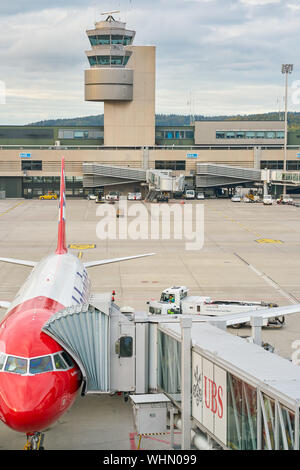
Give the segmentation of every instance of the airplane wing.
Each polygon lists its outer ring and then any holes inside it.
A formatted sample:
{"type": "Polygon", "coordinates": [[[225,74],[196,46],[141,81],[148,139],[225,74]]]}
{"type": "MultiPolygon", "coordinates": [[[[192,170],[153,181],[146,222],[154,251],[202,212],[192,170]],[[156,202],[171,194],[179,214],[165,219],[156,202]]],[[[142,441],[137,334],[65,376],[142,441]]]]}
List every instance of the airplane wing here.
{"type": "Polygon", "coordinates": [[[300,313],[300,304],[293,304],[295,305],[283,306],[284,307],[265,308],[233,314],[223,315],[213,318],[212,316],[213,321],[222,321],[222,322],[226,321],[227,326],[229,326],[242,323],[246,323],[251,321],[251,317],[261,317],[265,319],[289,315],[289,314],[300,313]]]}
{"type": "Polygon", "coordinates": [[[26,260],[20,260],[12,258],[6,258],[0,257],[0,261],[1,261],[14,264],[22,265],[26,266],[35,267],[37,264],[37,262],[26,260]]]}
{"type": "MultiPolygon", "coordinates": [[[[145,257],[155,255],[155,253],[148,253],[146,254],[138,255],[120,258],[116,258],[104,260],[95,261],[87,262],[83,263],[86,268],[113,263],[118,262],[145,257]]],[[[1,261],[1,257],[0,259],[1,261]]]]}

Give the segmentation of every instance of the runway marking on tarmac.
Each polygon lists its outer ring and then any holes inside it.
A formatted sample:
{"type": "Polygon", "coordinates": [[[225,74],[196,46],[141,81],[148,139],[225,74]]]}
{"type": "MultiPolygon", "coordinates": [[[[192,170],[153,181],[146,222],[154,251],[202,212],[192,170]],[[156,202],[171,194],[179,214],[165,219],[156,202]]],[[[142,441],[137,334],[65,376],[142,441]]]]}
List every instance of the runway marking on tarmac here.
{"type": "Polygon", "coordinates": [[[258,240],[254,240],[258,243],[266,243],[277,244],[281,244],[284,243],[280,240],[268,239],[256,239],[258,240]]]}
{"type": "Polygon", "coordinates": [[[81,250],[92,249],[96,248],[96,245],[94,244],[70,244],[69,247],[71,249],[76,249],[81,250]]]}
{"type": "Polygon", "coordinates": [[[283,244],[284,242],[280,240],[278,240],[263,238],[261,234],[250,228],[245,225],[237,220],[231,217],[225,215],[220,211],[214,209],[210,209],[214,212],[221,214],[226,219],[238,225],[242,228],[250,233],[254,234],[257,238],[258,237],[255,241],[258,243],[262,243],[279,244],[283,244]]]}
{"type": "Polygon", "coordinates": [[[25,203],[27,201],[22,201],[18,203],[11,207],[5,211],[0,213],[0,217],[6,214],[14,209],[19,206],[25,203]]]}
{"type": "Polygon", "coordinates": [[[262,279],[270,286],[276,290],[284,297],[289,300],[289,302],[293,304],[297,304],[299,303],[299,299],[297,299],[294,295],[289,293],[284,290],[272,279],[267,275],[264,273],[259,271],[259,270],[249,263],[237,253],[234,253],[235,256],[240,259],[243,263],[247,265],[249,269],[250,269],[262,279]]]}

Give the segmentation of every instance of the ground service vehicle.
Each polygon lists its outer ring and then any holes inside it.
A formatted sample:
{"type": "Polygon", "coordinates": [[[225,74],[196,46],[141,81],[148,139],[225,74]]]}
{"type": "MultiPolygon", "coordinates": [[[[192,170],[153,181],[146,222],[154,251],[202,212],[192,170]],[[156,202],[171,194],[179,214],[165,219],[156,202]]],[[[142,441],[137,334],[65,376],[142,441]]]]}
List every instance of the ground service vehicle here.
{"type": "Polygon", "coordinates": [[[118,201],[119,197],[119,193],[115,191],[111,191],[106,195],[105,199],[107,200],[118,201]]]}
{"type": "Polygon", "coordinates": [[[195,191],[190,189],[187,189],[185,192],[185,198],[188,199],[195,199],[195,191]]]}
{"type": "MultiPolygon", "coordinates": [[[[262,302],[243,301],[231,300],[219,300],[215,301],[207,296],[189,296],[187,286],[174,286],[164,290],[161,295],[160,301],[152,301],[148,302],[148,315],[176,314],[189,315],[222,316],[227,314],[240,313],[251,310],[254,311],[263,308],[279,307],[277,304],[262,302]]],[[[268,320],[264,320],[264,326],[282,326],[284,323],[284,317],[275,317],[268,320]]]]}
{"type": "Polygon", "coordinates": [[[241,201],[241,197],[237,195],[234,195],[231,199],[232,202],[240,202],[241,201]]]}
{"type": "Polygon", "coordinates": [[[272,205],[273,203],[273,199],[271,195],[265,195],[263,198],[263,204],[266,205],[272,205]]]}
{"type": "Polygon", "coordinates": [[[38,198],[41,200],[48,199],[49,201],[49,199],[53,200],[58,198],[57,194],[50,191],[47,194],[43,195],[42,195],[38,198]]]}

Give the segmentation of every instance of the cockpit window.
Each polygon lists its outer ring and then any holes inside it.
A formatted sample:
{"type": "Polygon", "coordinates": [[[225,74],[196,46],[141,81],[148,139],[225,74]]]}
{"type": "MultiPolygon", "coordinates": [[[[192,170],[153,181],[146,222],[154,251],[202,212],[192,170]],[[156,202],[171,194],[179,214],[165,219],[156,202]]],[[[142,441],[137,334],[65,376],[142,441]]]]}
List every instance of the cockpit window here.
{"type": "Polygon", "coordinates": [[[61,354],[63,358],[69,367],[74,367],[74,363],[72,359],[69,354],[65,351],[61,352],[61,354]]]}
{"type": "Polygon", "coordinates": [[[32,374],[37,374],[45,372],[52,371],[53,369],[52,361],[51,356],[46,356],[37,358],[30,360],[30,364],[29,373],[32,374]]]}
{"type": "Polygon", "coordinates": [[[26,374],[27,370],[27,360],[25,359],[12,356],[8,356],[7,361],[5,367],[5,371],[8,372],[19,374],[26,374]]]}
{"type": "Polygon", "coordinates": [[[67,367],[65,363],[59,354],[55,354],[57,355],[54,355],[54,360],[55,368],[58,369],[67,369],[67,367]]]}
{"type": "Polygon", "coordinates": [[[1,371],[5,362],[6,356],[6,355],[2,353],[0,353],[0,369],[1,371]]]}

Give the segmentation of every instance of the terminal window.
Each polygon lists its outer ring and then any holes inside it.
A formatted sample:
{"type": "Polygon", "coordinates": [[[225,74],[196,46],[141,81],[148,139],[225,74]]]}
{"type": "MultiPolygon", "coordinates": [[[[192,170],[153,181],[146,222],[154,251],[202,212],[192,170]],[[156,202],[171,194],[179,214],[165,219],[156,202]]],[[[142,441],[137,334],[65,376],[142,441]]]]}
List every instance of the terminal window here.
{"type": "MultiPolygon", "coordinates": [[[[261,169],[266,169],[279,170],[283,170],[283,160],[279,160],[273,161],[274,160],[270,160],[268,161],[261,161],[260,164],[261,169]]],[[[300,171],[300,161],[294,160],[287,160],[286,165],[286,167],[287,171],[300,171]]]]}
{"type": "Polygon", "coordinates": [[[157,160],[159,161],[155,161],[155,169],[162,170],[185,170],[186,168],[186,162],[184,161],[163,161],[157,160]]]}
{"type": "Polygon", "coordinates": [[[193,131],[189,131],[177,129],[175,130],[167,130],[163,131],[163,137],[166,139],[185,139],[183,138],[189,139],[193,139],[194,137],[194,133],[193,131]]]}
{"type": "Polygon", "coordinates": [[[103,131],[95,129],[82,130],[78,129],[79,130],[65,129],[60,129],[58,133],[58,138],[61,139],[96,139],[103,138],[103,131]]]}
{"type": "Polygon", "coordinates": [[[283,139],[284,137],[284,131],[216,131],[216,139],[283,139]]]}
{"type": "Polygon", "coordinates": [[[21,163],[21,167],[22,171],[42,171],[42,161],[37,161],[31,160],[33,161],[22,161],[21,163]]]}

